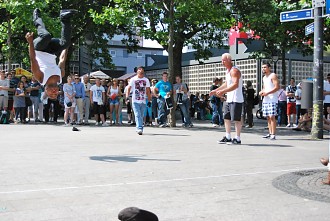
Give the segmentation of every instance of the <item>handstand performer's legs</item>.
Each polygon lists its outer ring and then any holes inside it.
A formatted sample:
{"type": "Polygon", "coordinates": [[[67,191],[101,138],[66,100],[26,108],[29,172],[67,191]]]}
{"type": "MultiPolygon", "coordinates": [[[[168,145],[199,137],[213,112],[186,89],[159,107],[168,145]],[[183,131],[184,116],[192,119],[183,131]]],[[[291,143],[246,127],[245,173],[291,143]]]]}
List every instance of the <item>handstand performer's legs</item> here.
{"type": "Polygon", "coordinates": [[[41,18],[37,18],[34,22],[37,27],[37,32],[38,36],[33,42],[35,50],[47,52],[48,47],[50,42],[51,42],[51,34],[47,31],[43,22],[41,18]]]}
{"type": "Polygon", "coordinates": [[[49,44],[49,51],[48,53],[59,55],[62,51],[70,46],[71,42],[71,31],[72,33],[71,23],[69,19],[62,19],[61,23],[62,27],[61,34],[61,38],[52,38],[49,44]]]}

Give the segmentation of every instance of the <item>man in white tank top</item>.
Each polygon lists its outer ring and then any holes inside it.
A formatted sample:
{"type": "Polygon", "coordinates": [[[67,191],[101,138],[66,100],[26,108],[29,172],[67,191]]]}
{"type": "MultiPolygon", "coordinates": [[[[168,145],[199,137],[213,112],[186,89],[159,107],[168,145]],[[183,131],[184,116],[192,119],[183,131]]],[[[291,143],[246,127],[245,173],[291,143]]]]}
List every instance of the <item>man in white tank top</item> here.
{"type": "Polygon", "coordinates": [[[29,53],[31,65],[31,69],[33,73],[35,78],[43,85],[45,85],[45,92],[50,99],[56,99],[58,95],[59,91],[58,85],[62,80],[65,74],[65,63],[67,55],[67,49],[71,43],[71,26],[70,19],[73,14],[77,13],[77,10],[61,10],[60,14],[60,18],[62,26],[61,37],[60,39],[56,38],[52,38],[51,34],[47,31],[45,26],[40,16],[40,9],[35,9],[33,13],[33,20],[35,27],[36,25],[38,35],[36,39],[34,39],[34,34],[29,32],[25,36],[27,41],[29,44],[29,53]],[[59,62],[57,66],[56,59],[59,54],[59,62]]]}
{"type": "Polygon", "coordinates": [[[241,144],[240,136],[242,125],[241,121],[242,105],[244,101],[242,87],[243,89],[243,83],[241,73],[238,68],[233,66],[231,55],[228,53],[224,53],[222,56],[222,64],[226,67],[227,71],[226,76],[226,82],[218,88],[210,92],[210,96],[215,95],[219,97],[223,97],[223,95],[227,93],[227,104],[225,108],[224,115],[226,134],[222,139],[217,142],[220,144],[241,144]],[[236,137],[231,140],[231,121],[235,122],[236,137]]]}
{"type": "Polygon", "coordinates": [[[276,131],[276,120],[278,100],[278,91],[280,88],[278,79],[276,74],[271,72],[270,67],[272,66],[268,63],[264,63],[262,66],[262,72],[264,73],[263,82],[263,88],[259,93],[259,95],[264,97],[263,100],[262,106],[263,116],[267,117],[269,133],[266,135],[262,137],[264,138],[269,138],[270,140],[274,140],[277,138],[275,137],[276,131]]]}

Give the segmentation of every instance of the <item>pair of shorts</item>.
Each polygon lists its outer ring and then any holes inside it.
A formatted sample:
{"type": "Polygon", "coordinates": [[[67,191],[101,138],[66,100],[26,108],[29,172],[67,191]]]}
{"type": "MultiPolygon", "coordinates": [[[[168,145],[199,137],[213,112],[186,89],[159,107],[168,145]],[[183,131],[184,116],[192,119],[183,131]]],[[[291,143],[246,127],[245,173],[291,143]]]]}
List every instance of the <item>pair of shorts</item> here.
{"type": "Polygon", "coordinates": [[[296,103],[294,102],[288,102],[287,105],[287,115],[296,114],[296,103]]]}
{"type": "Polygon", "coordinates": [[[278,103],[262,103],[262,113],[264,117],[271,116],[277,116],[277,113],[278,103]]]}
{"type": "Polygon", "coordinates": [[[104,105],[98,105],[98,103],[97,102],[93,102],[93,113],[96,114],[104,114],[105,108],[104,110],[104,105]]]}
{"type": "Polygon", "coordinates": [[[225,105],[224,115],[224,119],[234,121],[241,121],[241,117],[242,111],[243,103],[239,103],[234,102],[230,103],[227,103],[226,107],[225,105]]]}
{"type": "Polygon", "coordinates": [[[119,103],[119,99],[117,98],[113,99],[109,99],[108,101],[109,105],[118,105],[119,103]]]}
{"type": "Polygon", "coordinates": [[[7,108],[8,106],[8,96],[0,96],[0,109],[3,108],[7,108]]]}

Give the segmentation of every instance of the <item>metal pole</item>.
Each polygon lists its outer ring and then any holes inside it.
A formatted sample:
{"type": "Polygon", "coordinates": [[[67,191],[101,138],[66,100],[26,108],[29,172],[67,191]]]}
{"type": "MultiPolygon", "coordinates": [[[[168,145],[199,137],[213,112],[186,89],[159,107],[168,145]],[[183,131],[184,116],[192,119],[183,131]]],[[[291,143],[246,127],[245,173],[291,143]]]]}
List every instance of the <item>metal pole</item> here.
{"type": "Polygon", "coordinates": [[[313,77],[314,81],[313,90],[315,92],[313,95],[313,119],[311,135],[311,139],[323,139],[323,24],[322,11],[322,7],[315,6],[314,11],[314,58],[313,77]]]}

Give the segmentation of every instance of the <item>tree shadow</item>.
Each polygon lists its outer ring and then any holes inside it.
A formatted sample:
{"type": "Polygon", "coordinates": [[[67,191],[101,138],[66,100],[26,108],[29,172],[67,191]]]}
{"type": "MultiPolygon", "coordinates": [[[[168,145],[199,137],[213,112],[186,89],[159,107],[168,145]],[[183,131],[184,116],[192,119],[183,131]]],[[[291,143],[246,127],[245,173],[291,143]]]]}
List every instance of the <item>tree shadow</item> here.
{"type": "Polygon", "coordinates": [[[89,157],[90,159],[91,160],[107,162],[113,163],[116,162],[125,162],[132,163],[140,161],[159,161],[174,162],[178,162],[182,160],[174,160],[164,159],[150,158],[146,158],[146,155],[124,155],[122,156],[93,156],[89,157]]]}

